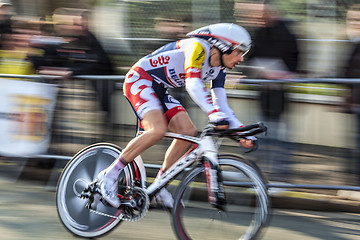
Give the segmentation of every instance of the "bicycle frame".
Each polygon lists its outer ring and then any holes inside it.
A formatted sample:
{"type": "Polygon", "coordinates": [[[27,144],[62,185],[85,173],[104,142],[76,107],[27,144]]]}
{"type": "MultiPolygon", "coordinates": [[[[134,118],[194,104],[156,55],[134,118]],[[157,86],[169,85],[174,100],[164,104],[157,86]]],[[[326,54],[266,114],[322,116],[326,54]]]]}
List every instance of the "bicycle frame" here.
{"type": "Polygon", "coordinates": [[[184,140],[189,142],[193,144],[193,147],[178,160],[177,160],[175,164],[167,170],[159,177],[146,189],[146,193],[150,196],[152,196],[167,184],[179,174],[184,171],[187,167],[191,165],[196,161],[202,156],[210,160],[213,165],[217,165],[218,163],[217,157],[218,151],[219,146],[215,143],[213,138],[210,136],[193,137],[174,133],[167,132],[165,137],[176,139],[184,140]]]}

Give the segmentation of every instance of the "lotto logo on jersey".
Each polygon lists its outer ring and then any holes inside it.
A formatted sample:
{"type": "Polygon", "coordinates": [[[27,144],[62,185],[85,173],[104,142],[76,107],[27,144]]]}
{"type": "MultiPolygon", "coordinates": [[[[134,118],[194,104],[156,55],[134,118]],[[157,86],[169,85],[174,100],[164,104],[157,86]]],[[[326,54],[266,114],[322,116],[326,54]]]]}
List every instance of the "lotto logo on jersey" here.
{"type": "Polygon", "coordinates": [[[165,65],[169,63],[170,57],[168,56],[160,56],[156,59],[157,58],[148,60],[150,61],[150,65],[153,67],[157,67],[159,65],[165,65]]]}

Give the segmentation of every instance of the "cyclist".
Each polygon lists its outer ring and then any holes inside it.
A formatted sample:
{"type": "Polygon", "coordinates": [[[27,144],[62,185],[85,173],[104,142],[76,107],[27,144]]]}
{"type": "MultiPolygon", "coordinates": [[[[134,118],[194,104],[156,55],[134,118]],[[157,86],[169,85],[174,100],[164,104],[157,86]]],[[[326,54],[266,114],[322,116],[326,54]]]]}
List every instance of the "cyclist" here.
{"type": "MultiPolygon", "coordinates": [[[[163,138],[167,130],[186,135],[196,136],[197,131],[182,105],[168,93],[167,88],[185,87],[190,96],[204,112],[208,115],[209,121],[220,129],[237,128],[243,125],[237,118],[232,110],[228,105],[224,86],[226,74],[225,68],[231,68],[243,61],[244,55],[250,50],[251,40],[249,33],[243,27],[230,23],[219,23],[200,28],[187,34],[188,38],[167,44],[152,53],[140,59],[127,73],[123,88],[124,93],[141,121],[144,133],[131,140],[119,157],[107,168],[99,173],[98,180],[102,196],[112,207],[120,207],[120,201],[117,195],[117,179],[122,169],[137,156],[163,138]],[[212,80],[211,92],[212,98],[207,92],[204,82],[212,80]]],[[[167,150],[162,167],[159,172],[158,176],[168,169],[187,151],[190,146],[188,142],[175,139],[167,150]]],[[[164,187],[155,197],[158,203],[171,208],[173,204],[173,197],[164,187]]],[[[254,147],[253,138],[240,140],[240,145],[249,148],[254,147]]]]}

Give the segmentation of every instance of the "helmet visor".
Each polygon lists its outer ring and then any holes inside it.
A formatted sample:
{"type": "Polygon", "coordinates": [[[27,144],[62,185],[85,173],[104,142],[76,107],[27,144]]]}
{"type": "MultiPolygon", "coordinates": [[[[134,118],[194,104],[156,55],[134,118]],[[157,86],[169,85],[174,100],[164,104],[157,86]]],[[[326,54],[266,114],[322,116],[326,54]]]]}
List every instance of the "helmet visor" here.
{"type": "Polygon", "coordinates": [[[232,47],[232,51],[236,49],[238,49],[242,51],[243,51],[243,54],[242,55],[244,56],[248,53],[250,49],[250,45],[246,46],[245,44],[240,44],[242,43],[239,44],[232,47]]]}

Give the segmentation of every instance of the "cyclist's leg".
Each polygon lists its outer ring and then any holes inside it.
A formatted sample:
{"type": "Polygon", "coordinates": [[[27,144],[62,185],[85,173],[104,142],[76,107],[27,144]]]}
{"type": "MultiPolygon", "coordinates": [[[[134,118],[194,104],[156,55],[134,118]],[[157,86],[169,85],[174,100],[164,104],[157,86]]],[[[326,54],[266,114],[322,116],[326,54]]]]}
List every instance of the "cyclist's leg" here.
{"type": "MultiPolygon", "coordinates": [[[[168,126],[169,130],[173,132],[179,133],[192,136],[196,135],[196,130],[189,117],[185,110],[181,107],[175,109],[176,113],[169,119],[169,111],[165,114],[169,120],[169,125],[168,126]]],[[[174,139],[167,151],[165,155],[164,161],[162,167],[159,171],[157,177],[161,176],[164,172],[166,170],[172,166],[190,147],[190,143],[180,140],[174,139]]],[[[163,188],[157,193],[152,202],[153,204],[157,204],[156,203],[168,208],[172,208],[174,203],[172,195],[167,189],[163,188]]],[[[171,112],[175,113],[174,111],[170,111],[171,112]]]]}
{"type": "Polygon", "coordinates": [[[145,132],[139,136],[133,139],[126,147],[118,158],[106,169],[99,174],[98,179],[100,183],[100,190],[104,199],[114,207],[118,207],[120,205],[120,201],[117,196],[117,179],[124,167],[136,157],[148,148],[155,144],[162,139],[165,134],[167,130],[166,123],[162,110],[151,110],[144,115],[144,119],[142,120],[142,124],[145,130],[145,132]]]}
{"type": "Polygon", "coordinates": [[[158,142],[165,134],[167,130],[167,123],[165,117],[164,117],[161,103],[152,87],[152,79],[142,68],[134,67],[129,72],[124,83],[124,94],[127,98],[136,112],[140,119],[142,119],[142,124],[145,129],[145,132],[131,141],[126,147],[118,158],[106,169],[99,173],[98,179],[100,184],[100,190],[105,200],[115,207],[120,206],[120,201],[117,196],[117,178],[126,165],[148,148],[158,142]]]}
{"type": "Polygon", "coordinates": [[[142,119],[141,123],[144,128],[145,132],[138,136],[128,143],[126,147],[121,154],[121,158],[128,162],[132,161],[136,157],[163,138],[167,130],[167,125],[166,120],[163,114],[163,111],[156,109],[157,110],[152,110],[146,113],[142,119]]]}
{"type": "MultiPolygon", "coordinates": [[[[180,111],[174,116],[170,119],[168,127],[170,131],[181,134],[192,136],[196,136],[197,131],[189,116],[186,111],[180,111]]],[[[165,157],[162,167],[163,171],[171,167],[189,148],[191,144],[186,141],[174,139],[167,151],[165,157]]]]}

